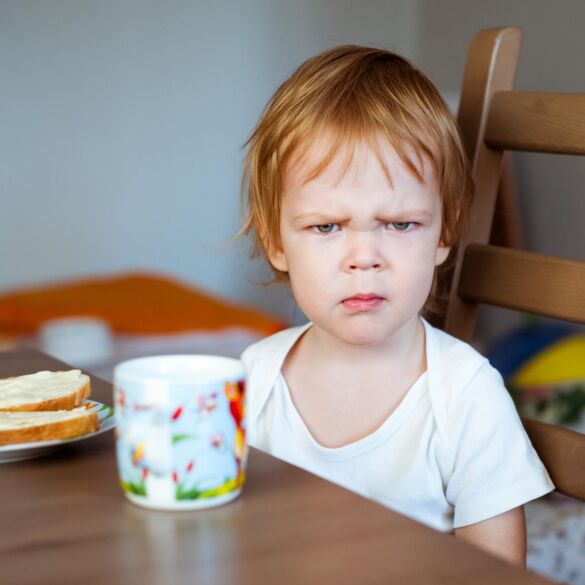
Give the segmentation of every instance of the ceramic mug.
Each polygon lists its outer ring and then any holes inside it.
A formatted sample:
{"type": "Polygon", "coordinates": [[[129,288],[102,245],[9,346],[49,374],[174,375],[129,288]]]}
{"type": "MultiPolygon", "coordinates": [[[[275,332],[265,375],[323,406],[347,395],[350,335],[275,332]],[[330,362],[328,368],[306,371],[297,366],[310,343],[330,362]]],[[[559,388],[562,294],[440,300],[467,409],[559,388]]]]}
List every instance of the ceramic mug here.
{"type": "Polygon", "coordinates": [[[121,486],[131,502],[147,507],[168,510],[197,509],[224,504],[238,496],[244,483],[247,452],[245,437],[245,369],[240,361],[226,357],[202,355],[169,355],[134,359],[117,365],[114,371],[114,400],[117,424],[116,433],[117,460],[121,486]]]}

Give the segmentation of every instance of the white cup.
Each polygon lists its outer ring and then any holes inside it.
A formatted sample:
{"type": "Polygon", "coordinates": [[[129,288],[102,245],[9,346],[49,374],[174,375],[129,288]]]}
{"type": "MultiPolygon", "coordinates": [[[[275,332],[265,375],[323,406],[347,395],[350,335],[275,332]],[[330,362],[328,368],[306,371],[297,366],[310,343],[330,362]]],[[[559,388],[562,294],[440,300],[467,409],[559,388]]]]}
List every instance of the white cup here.
{"type": "Polygon", "coordinates": [[[39,330],[40,348],[45,352],[61,360],[76,366],[85,367],[101,363],[111,359],[113,349],[112,334],[107,322],[99,318],[87,317],[67,317],[54,319],[44,322],[39,330]]]}
{"type": "Polygon", "coordinates": [[[220,356],[198,355],[168,355],[139,358],[121,363],[114,369],[114,400],[117,424],[117,459],[121,486],[129,500],[138,505],[163,510],[192,510],[225,504],[238,496],[244,483],[247,454],[245,435],[245,393],[246,373],[241,361],[220,356]]]}

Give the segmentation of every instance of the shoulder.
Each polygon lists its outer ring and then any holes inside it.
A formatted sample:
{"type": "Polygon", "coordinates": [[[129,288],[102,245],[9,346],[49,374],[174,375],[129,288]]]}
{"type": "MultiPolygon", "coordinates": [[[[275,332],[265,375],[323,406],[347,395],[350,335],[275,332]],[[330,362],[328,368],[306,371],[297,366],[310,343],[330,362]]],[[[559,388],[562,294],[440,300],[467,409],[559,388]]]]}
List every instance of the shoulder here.
{"type": "Polygon", "coordinates": [[[251,368],[260,360],[264,360],[273,358],[282,354],[282,361],[294,343],[300,336],[310,325],[310,323],[304,325],[286,329],[256,342],[248,347],[241,355],[241,359],[247,368],[251,368]]]}
{"type": "Polygon", "coordinates": [[[501,433],[506,429],[522,427],[519,417],[510,394],[499,371],[490,364],[488,360],[470,345],[434,327],[430,333],[434,338],[434,349],[435,355],[430,358],[435,361],[434,369],[435,387],[433,391],[435,404],[442,413],[441,419],[443,428],[447,427],[447,435],[452,437],[471,428],[477,436],[483,428],[488,435],[497,427],[501,433]],[[473,420],[472,427],[468,425],[473,420]]]}
{"type": "Polygon", "coordinates": [[[241,354],[241,359],[246,371],[247,377],[248,440],[251,445],[258,445],[258,429],[256,424],[273,388],[285,358],[290,349],[298,338],[312,323],[303,326],[295,327],[284,330],[251,345],[241,354]]]}
{"type": "Polygon", "coordinates": [[[479,399],[484,398],[488,395],[507,393],[500,373],[489,363],[488,359],[467,343],[453,336],[427,324],[427,331],[434,339],[434,343],[429,344],[434,355],[428,357],[429,362],[434,362],[441,393],[447,412],[456,405],[467,398],[470,393],[474,393],[473,398],[479,399]],[[475,395],[474,388],[482,388],[481,396],[475,395]]]}

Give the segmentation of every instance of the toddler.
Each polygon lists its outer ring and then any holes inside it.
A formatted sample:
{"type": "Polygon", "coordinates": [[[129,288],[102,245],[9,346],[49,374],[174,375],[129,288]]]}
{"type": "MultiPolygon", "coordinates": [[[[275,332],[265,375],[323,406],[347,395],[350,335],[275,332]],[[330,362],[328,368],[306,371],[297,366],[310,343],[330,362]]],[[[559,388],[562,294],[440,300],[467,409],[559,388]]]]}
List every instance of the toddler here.
{"type": "Polygon", "coordinates": [[[459,134],[450,112],[433,84],[406,60],[386,50],[342,45],[306,61],[274,94],[247,144],[243,184],[248,214],[242,231],[254,237],[256,254],[264,252],[278,280],[287,280],[308,324],[282,331],[249,347],[242,356],[248,371],[248,443],[441,531],[451,532],[511,562],[524,565],[526,543],[523,504],[555,488],[529,441],[500,375],[482,356],[465,343],[431,326],[423,316],[434,307],[432,294],[437,268],[443,265],[464,229],[473,187],[459,134]]]}

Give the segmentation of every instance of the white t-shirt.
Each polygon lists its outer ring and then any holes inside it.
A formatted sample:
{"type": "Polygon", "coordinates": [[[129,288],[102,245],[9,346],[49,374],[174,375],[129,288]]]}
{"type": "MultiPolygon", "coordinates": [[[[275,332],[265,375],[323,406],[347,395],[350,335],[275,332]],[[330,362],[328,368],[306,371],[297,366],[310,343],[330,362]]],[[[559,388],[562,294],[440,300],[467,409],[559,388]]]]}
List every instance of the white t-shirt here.
{"type": "Polygon", "coordinates": [[[427,369],[412,386],[396,409],[375,431],[363,438],[339,448],[322,447],[311,435],[294,404],[281,371],[284,359],[296,341],[312,323],[282,331],[249,347],[241,356],[248,372],[247,401],[248,443],[253,446],[391,508],[441,531],[448,531],[493,517],[554,490],[554,485],[528,439],[513,403],[499,373],[471,346],[433,327],[422,318],[425,330],[427,369]]]}

